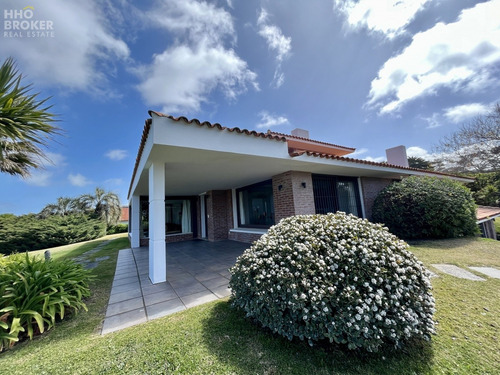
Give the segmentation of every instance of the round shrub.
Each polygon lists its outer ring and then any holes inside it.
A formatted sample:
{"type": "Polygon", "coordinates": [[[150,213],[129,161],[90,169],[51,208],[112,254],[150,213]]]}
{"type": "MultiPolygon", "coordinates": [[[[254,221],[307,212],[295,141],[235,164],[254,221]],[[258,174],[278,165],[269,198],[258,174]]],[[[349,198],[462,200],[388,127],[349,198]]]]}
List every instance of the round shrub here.
{"type": "Polygon", "coordinates": [[[476,207],[470,190],[458,182],[446,179],[412,176],[401,181],[390,185],[380,192],[373,205],[373,221],[385,224],[393,234],[405,239],[451,238],[474,235],[478,230],[476,222],[476,207]]]}
{"type": "Polygon", "coordinates": [[[363,348],[369,351],[375,351],[384,343],[391,343],[398,346],[407,339],[414,338],[429,339],[434,330],[433,314],[434,305],[428,273],[424,267],[407,249],[408,245],[390,233],[381,225],[339,212],[335,214],[294,216],[281,220],[240,256],[231,271],[232,305],[244,310],[247,316],[253,318],[263,326],[291,340],[295,337],[308,340],[310,345],[323,340],[347,345],[349,349],[363,348]]]}

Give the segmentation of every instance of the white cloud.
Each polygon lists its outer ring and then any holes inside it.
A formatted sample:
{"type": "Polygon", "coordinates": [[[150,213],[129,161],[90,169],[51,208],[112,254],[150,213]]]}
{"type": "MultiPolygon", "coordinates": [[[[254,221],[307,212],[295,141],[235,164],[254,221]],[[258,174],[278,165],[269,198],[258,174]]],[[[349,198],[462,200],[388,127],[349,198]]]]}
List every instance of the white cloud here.
{"type": "Polygon", "coordinates": [[[362,159],[363,160],[375,162],[381,163],[386,161],[386,157],[384,156],[374,157],[368,156],[362,159]]]}
{"type": "Polygon", "coordinates": [[[32,174],[24,180],[27,184],[37,186],[41,186],[43,187],[51,185],[51,180],[55,172],[60,171],[63,167],[67,165],[65,158],[62,154],[55,153],[47,151],[43,153],[49,160],[41,158],[39,159],[42,169],[34,170],[30,173],[32,174]]]}
{"type": "MultiPolygon", "coordinates": [[[[125,42],[115,37],[109,29],[109,22],[104,13],[97,10],[102,8],[94,1],[83,1],[79,2],[58,0],[40,2],[34,1],[30,4],[34,6],[33,20],[47,20],[52,22],[53,26],[54,37],[44,37],[2,38],[2,55],[14,56],[19,64],[22,72],[31,79],[48,86],[59,86],[67,89],[110,94],[112,91],[108,86],[107,74],[114,69],[109,66],[111,59],[126,59],[129,55],[129,49],[125,42]]],[[[3,1],[3,9],[22,9],[21,4],[17,1],[3,1]]]]}
{"type": "Polygon", "coordinates": [[[269,49],[276,52],[276,61],[277,65],[274,76],[273,83],[278,89],[284,82],[284,75],[281,71],[282,62],[290,56],[291,48],[291,37],[286,37],[278,26],[269,23],[269,16],[265,9],[262,8],[257,21],[258,31],[259,35],[265,39],[269,49]]]}
{"type": "Polygon", "coordinates": [[[150,65],[140,67],[137,72],[142,81],[137,87],[148,105],[162,105],[165,112],[180,111],[198,111],[202,103],[207,102],[209,94],[216,89],[221,90],[228,99],[232,100],[247,90],[248,84],[258,90],[257,75],[249,69],[246,62],[240,58],[232,48],[227,48],[225,44],[233,45],[236,39],[231,15],[225,10],[209,3],[190,0],[168,0],[161,3],[152,11],[147,14],[147,20],[155,25],[173,33],[178,42],[159,54],[154,55],[150,65]]]}
{"type": "Polygon", "coordinates": [[[53,175],[53,173],[49,171],[44,170],[41,170],[37,171],[33,171],[29,177],[25,179],[25,182],[29,185],[39,186],[42,187],[49,186],[51,182],[51,178],[53,175]]]}
{"type": "Polygon", "coordinates": [[[195,0],[165,0],[161,2],[157,1],[154,9],[146,13],[144,20],[151,22],[169,31],[173,32],[178,36],[188,40],[193,43],[197,44],[203,41],[213,44],[219,44],[222,38],[235,40],[235,33],[231,14],[222,8],[217,7],[213,4],[206,2],[199,2],[195,0]]]}
{"type": "Polygon", "coordinates": [[[88,185],[92,183],[93,182],[86,177],[78,173],[79,174],[70,174],[68,175],[68,179],[72,185],[76,186],[81,187],[88,185]]]}
{"type": "Polygon", "coordinates": [[[397,111],[408,102],[424,96],[433,95],[441,88],[464,92],[482,90],[498,81],[493,72],[500,62],[500,16],[500,0],[493,1],[478,4],[472,8],[463,10],[457,22],[447,24],[439,23],[432,28],[414,35],[411,44],[398,55],[389,59],[378,72],[378,77],[372,81],[367,107],[379,108],[379,113],[389,113],[397,111]]]}
{"type": "Polygon", "coordinates": [[[429,117],[422,117],[422,119],[428,122],[428,128],[433,128],[438,127],[450,122],[456,124],[463,123],[472,118],[478,116],[484,115],[488,113],[491,108],[491,104],[487,105],[479,103],[470,103],[446,108],[440,112],[434,113],[429,117]]]}
{"type": "Polygon", "coordinates": [[[163,105],[163,111],[167,112],[176,111],[198,111],[202,102],[206,102],[208,94],[217,87],[223,91],[227,98],[234,99],[246,90],[246,84],[251,83],[257,88],[255,81],[256,75],[247,68],[247,64],[237,56],[233,50],[228,50],[220,46],[208,46],[202,45],[194,48],[187,46],[178,46],[170,48],[161,54],[155,56],[152,65],[146,68],[143,75],[144,79],[139,88],[146,102],[151,105],[163,105]],[[163,85],[159,82],[169,82],[163,85]]]}
{"type": "Polygon", "coordinates": [[[356,149],[354,152],[347,155],[346,156],[346,157],[353,158],[358,158],[362,155],[363,155],[370,151],[369,150],[368,148],[358,148],[360,149],[356,149]]]}
{"type": "Polygon", "coordinates": [[[366,28],[367,30],[383,33],[387,38],[392,38],[402,33],[418,12],[423,9],[425,4],[431,0],[379,0],[375,1],[371,0],[333,0],[334,8],[343,13],[346,18],[346,22],[348,26],[354,29],[366,28]]]}
{"type": "Polygon", "coordinates": [[[420,147],[416,146],[412,146],[407,148],[406,152],[408,157],[417,157],[422,158],[428,160],[433,160],[434,156],[435,155],[431,154],[426,150],[420,147]]]}
{"type": "Polygon", "coordinates": [[[444,111],[444,115],[447,119],[453,123],[461,123],[470,118],[486,114],[490,111],[490,107],[483,104],[477,103],[471,103],[469,104],[459,105],[452,107],[446,108],[444,111]]]}
{"type": "Polygon", "coordinates": [[[119,178],[111,178],[104,181],[104,184],[108,186],[111,185],[122,185],[124,183],[123,179],[119,178]]]}
{"type": "Polygon", "coordinates": [[[126,156],[127,158],[128,153],[126,150],[116,149],[115,150],[111,150],[106,153],[105,156],[112,160],[114,160],[116,161],[124,159],[126,156]]]}
{"type": "Polygon", "coordinates": [[[443,123],[442,116],[438,113],[433,113],[431,116],[427,117],[422,117],[423,121],[424,119],[428,124],[427,128],[435,128],[441,126],[443,123]]]}
{"type": "Polygon", "coordinates": [[[265,128],[270,128],[274,126],[284,125],[285,124],[289,124],[289,120],[285,117],[283,116],[279,116],[272,114],[271,114],[266,111],[263,111],[258,114],[261,118],[259,122],[256,126],[256,127],[260,129],[265,128]]]}

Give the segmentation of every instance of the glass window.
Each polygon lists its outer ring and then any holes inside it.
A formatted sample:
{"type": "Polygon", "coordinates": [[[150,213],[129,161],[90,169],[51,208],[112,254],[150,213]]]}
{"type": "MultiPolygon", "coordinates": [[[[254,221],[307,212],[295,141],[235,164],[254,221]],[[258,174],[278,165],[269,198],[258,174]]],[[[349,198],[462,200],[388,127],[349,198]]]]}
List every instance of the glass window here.
{"type": "Polygon", "coordinates": [[[238,212],[239,226],[243,227],[268,228],[274,224],[274,210],[272,188],[272,181],[268,180],[263,182],[245,187],[237,190],[238,204],[238,212]]]}
{"type": "Polygon", "coordinates": [[[175,201],[167,200],[165,203],[165,226],[166,234],[173,234],[182,232],[182,228],[181,224],[182,220],[182,201],[175,201]]]}
{"type": "Polygon", "coordinates": [[[337,189],[338,202],[339,210],[347,213],[351,213],[359,217],[358,205],[357,196],[358,194],[357,183],[353,181],[337,181],[336,185],[337,189]]]}
{"type": "MultiPolygon", "coordinates": [[[[192,232],[191,203],[189,199],[180,199],[176,200],[165,200],[165,227],[166,235],[182,233],[188,233],[192,232]]],[[[146,197],[141,197],[140,204],[140,218],[141,238],[149,238],[149,203],[147,195],[146,197]]]]}
{"type": "Polygon", "coordinates": [[[140,200],[140,238],[148,238],[149,236],[149,206],[148,197],[141,197],[140,200]]]}
{"type": "Polygon", "coordinates": [[[342,211],[349,214],[350,213],[360,217],[362,216],[360,199],[357,178],[326,175],[313,175],[313,188],[316,214],[324,214],[331,212],[342,211]]]}
{"type": "Polygon", "coordinates": [[[165,216],[166,234],[187,233],[191,232],[191,217],[190,200],[165,200],[165,216]]]}

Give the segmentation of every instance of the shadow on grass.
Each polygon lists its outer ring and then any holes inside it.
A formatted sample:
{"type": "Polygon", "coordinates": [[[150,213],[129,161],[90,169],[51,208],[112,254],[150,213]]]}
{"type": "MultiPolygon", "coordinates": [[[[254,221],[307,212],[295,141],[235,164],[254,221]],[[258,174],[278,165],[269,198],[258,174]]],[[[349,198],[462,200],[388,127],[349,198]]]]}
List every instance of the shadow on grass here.
{"type": "Polygon", "coordinates": [[[431,343],[416,343],[401,351],[397,351],[391,348],[385,348],[378,353],[370,353],[359,351],[350,351],[335,345],[319,345],[311,348],[306,342],[298,340],[290,341],[267,330],[261,328],[244,317],[244,313],[231,307],[227,301],[216,305],[209,317],[203,323],[203,337],[206,342],[206,346],[223,362],[234,368],[235,372],[239,374],[399,374],[423,374],[431,372],[433,353],[431,343]]]}
{"type": "Polygon", "coordinates": [[[452,239],[414,240],[408,240],[407,243],[413,247],[430,248],[437,249],[435,248],[450,249],[461,248],[465,246],[473,246],[485,240],[485,239],[478,237],[472,236],[470,237],[456,238],[452,239]]]}

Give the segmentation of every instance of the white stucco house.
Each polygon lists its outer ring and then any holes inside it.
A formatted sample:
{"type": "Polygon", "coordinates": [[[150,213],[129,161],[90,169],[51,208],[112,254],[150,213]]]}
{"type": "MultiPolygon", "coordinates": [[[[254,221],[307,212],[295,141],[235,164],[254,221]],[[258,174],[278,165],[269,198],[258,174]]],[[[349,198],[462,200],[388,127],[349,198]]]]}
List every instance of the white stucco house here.
{"type": "Polygon", "coordinates": [[[373,202],[379,191],[392,182],[411,175],[431,176],[469,182],[473,180],[445,174],[409,168],[404,147],[387,150],[388,163],[377,163],[348,157],[356,149],[310,139],[307,130],[296,129],[290,135],[273,132],[257,132],[173,116],[150,111],[151,118],[146,120],[129,189],[129,235],[132,247],[149,246],[149,274],[153,283],[166,281],[166,247],[169,242],[202,239],[213,241],[226,239],[251,242],[259,237],[282,218],[293,215],[333,212],[340,210],[370,219],[373,202]]]}

